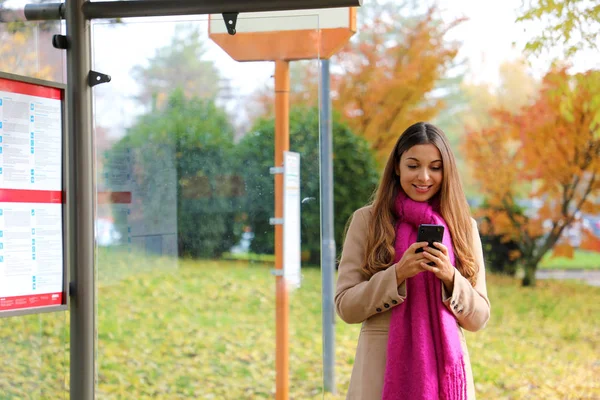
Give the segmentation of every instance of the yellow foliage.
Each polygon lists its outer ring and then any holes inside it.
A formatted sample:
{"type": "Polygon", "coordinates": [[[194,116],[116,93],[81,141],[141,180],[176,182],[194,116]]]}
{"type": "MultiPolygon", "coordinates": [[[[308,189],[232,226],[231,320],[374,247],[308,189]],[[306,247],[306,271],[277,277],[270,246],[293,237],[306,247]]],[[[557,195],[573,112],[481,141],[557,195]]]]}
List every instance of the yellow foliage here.
{"type": "Polygon", "coordinates": [[[0,71],[47,80],[52,79],[53,68],[49,66],[41,66],[34,46],[33,39],[35,34],[28,31],[18,31],[14,33],[0,32],[0,71]]]}

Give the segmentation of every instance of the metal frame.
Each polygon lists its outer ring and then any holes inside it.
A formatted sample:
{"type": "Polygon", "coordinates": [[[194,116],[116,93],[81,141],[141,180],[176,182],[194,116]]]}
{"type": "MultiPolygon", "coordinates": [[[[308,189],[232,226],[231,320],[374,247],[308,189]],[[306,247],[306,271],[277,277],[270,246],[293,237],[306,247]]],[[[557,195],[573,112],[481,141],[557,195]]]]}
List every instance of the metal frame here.
{"type": "MultiPolygon", "coordinates": [[[[94,140],[92,133],[92,90],[88,83],[88,76],[91,70],[91,40],[90,19],[212,14],[232,12],[250,12],[296,10],[361,6],[363,0],[234,0],[223,2],[216,0],[129,0],[111,2],[91,2],[87,0],[69,0],[65,3],[30,4],[25,6],[25,16],[27,20],[53,20],[66,19],[67,35],[66,41],[67,59],[67,129],[70,146],[69,158],[74,161],[70,175],[73,185],[68,196],[74,206],[70,211],[71,219],[67,222],[74,238],[70,254],[72,262],[70,289],[72,298],[70,304],[70,375],[70,398],[76,400],[93,400],[95,396],[95,352],[96,334],[94,236],[95,203],[94,198],[95,179],[93,159],[94,140]]],[[[330,287],[331,269],[328,270],[325,284],[330,287]]],[[[333,317],[328,313],[328,319],[333,317]]]]}
{"type": "Polygon", "coordinates": [[[72,212],[69,206],[75,203],[69,196],[72,181],[71,176],[72,169],[68,155],[70,151],[70,141],[68,135],[66,125],[67,118],[66,111],[66,90],[67,86],[65,84],[12,74],[8,73],[0,72],[0,78],[23,82],[41,86],[49,87],[61,90],[63,99],[61,102],[61,119],[62,125],[61,129],[62,149],[62,173],[61,182],[63,197],[62,209],[63,255],[63,280],[62,291],[63,297],[61,305],[46,306],[6,311],[0,311],[0,318],[64,311],[68,310],[69,304],[69,269],[72,264],[72,249],[73,231],[70,225],[72,218],[72,212]]]}
{"type": "Polygon", "coordinates": [[[321,63],[320,102],[320,166],[321,176],[320,182],[321,204],[321,267],[322,289],[322,306],[323,374],[324,391],[336,393],[335,378],[335,323],[334,296],[336,253],[336,246],[334,232],[333,163],[333,148],[330,89],[330,64],[329,59],[322,59],[321,63]]]}
{"type": "MultiPolygon", "coordinates": [[[[117,2],[109,1],[79,1],[84,16],[88,19],[100,19],[142,17],[188,15],[253,12],[315,9],[362,6],[362,0],[234,0],[220,2],[212,0],[126,0],[117,2]]],[[[46,3],[44,4],[28,4],[25,8],[25,15],[28,20],[49,20],[64,19],[67,12],[63,3],[46,3]]]]}
{"type": "Polygon", "coordinates": [[[92,89],[88,84],[88,75],[91,68],[91,24],[85,18],[81,10],[84,0],[69,0],[66,4],[66,20],[68,47],[67,52],[67,76],[68,132],[73,141],[72,145],[75,168],[74,177],[74,194],[76,198],[74,215],[75,245],[75,256],[71,284],[74,291],[70,309],[71,320],[70,329],[70,398],[75,400],[91,400],[95,398],[95,377],[96,312],[95,301],[96,293],[94,247],[95,204],[94,141],[92,130],[92,89]]]}

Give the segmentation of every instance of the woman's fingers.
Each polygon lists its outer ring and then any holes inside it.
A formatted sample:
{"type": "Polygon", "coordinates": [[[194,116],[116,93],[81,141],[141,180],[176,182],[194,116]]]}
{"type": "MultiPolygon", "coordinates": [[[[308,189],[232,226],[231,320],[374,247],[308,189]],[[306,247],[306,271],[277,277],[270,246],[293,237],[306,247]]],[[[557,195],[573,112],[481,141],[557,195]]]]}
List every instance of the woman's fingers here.
{"type": "Polygon", "coordinates": [[[428,245],[428,242],[415,242],[410,246],[408,250],[409,250],[413,253],[415,253],[416,250],[420,248],[423,248],[428,245]]]}
{"type": "Polygon", "coordinates": [[[448,254],[448,250],[446,246],[439,242],[434,242],[433,245],[440,251],[445,255],[447,256],[448,254]]]}
{"type": "Polygon", "coordinates": [[[435,255],[432,254],[428,251],[424,252],[423,251],[423,256],[428,260],[430,260],[438,264],[442,261],[440,258],[435,255]]]}
{"type": "Polygon", "coordinates": [[[432,247],[425,247],[424,249],[424,253],[430,254],[440,259],[447,259],[447,255],[443,251],[436,249],[432,247]]]}
{"type": "Polygon", "coordinates": [[[431,266],[424,262],[420,262],[421,266],[424,270],[434,273],[437,277],[437,275],[439,272],[440,271],[438,267],[434,266],[431,266]]]}

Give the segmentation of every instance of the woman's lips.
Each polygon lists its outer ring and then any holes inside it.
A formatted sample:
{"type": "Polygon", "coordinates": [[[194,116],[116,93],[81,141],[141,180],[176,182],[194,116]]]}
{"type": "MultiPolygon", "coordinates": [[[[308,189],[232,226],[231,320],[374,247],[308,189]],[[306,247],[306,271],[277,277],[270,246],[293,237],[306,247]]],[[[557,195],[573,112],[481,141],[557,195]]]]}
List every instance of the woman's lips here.
{"type": "Polygon", "coordinates": [[[430,190],[432,186],[418,185],[413,185],[413,186],[418,193],[426,193],[430,190]]]}

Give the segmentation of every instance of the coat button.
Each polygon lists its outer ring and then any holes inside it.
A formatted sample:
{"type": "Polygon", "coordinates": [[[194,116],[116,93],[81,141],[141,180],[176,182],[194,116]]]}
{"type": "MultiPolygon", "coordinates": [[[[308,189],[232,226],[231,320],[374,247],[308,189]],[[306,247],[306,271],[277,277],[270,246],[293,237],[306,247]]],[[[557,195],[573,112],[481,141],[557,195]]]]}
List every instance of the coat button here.
{"type": "Polygon", "coordinates": [[[391,306],[387,303],[385,303],[384,306],[385,308],[389,308],[391,306]]]}
{"type": "Polygon", "coordinates": [[[381,312],[383,310],[381,308],[377,308],[376,310],[377,312],[381,312]]]}
{"type": "Polygon", "coordinates": [[[395,304],[393,305],[397,304],[397,301],[396,300],[392,300],[392,304],[395,304]]]}

